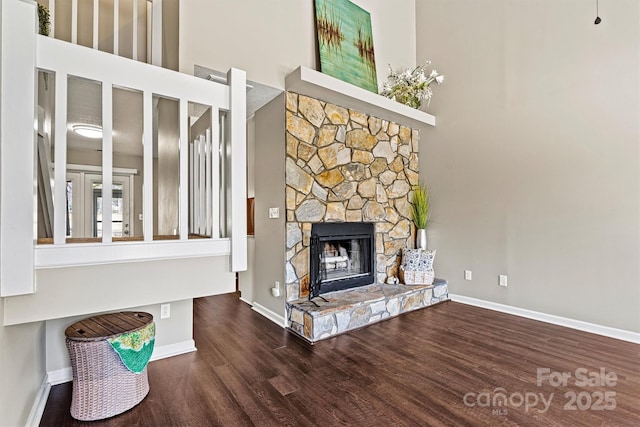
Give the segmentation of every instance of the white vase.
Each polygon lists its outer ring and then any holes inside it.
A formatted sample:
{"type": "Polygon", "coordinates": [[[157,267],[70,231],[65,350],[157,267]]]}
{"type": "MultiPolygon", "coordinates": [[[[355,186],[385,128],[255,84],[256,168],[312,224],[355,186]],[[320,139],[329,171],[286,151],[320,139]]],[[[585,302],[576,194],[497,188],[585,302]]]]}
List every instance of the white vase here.
{"type": "Polygon", "coordinates": [[[417,229],[416,232],[416,248],[420,249],[427,250],[427,238],[426,229],[417,229]]]}

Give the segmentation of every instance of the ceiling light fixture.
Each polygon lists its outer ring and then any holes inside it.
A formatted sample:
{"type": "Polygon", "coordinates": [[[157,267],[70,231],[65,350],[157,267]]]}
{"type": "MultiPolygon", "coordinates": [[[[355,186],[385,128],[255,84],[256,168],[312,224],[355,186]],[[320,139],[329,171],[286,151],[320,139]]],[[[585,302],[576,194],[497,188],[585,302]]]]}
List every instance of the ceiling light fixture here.
{"type": "Polygon", "coordinates": [[[596,17],[594,23],[596,25],[600,24],[602,20],[601,19],[599,16],[599,7],[598,0],[596,0],[596,17]]]}
{"type": "Polygon", "coordinates": [[[100,126],[84,124],[76,124],[71,126],[71,129],[76,133],[82,136],[93,139],[99,139],[103,137],[102,129],[100,126]]]}

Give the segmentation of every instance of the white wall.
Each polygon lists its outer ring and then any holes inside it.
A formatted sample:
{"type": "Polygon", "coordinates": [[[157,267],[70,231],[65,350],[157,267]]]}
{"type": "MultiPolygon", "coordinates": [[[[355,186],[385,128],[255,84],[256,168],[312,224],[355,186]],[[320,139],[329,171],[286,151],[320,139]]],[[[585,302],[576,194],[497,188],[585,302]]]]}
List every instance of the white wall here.
{"type": "MultiPolygon", "coordinates": [[[[195,64],[217,70],[225,70],[234,67],[246,70],[248,79],[284,90],[284,77],[300,65],[315,68],[316,58],[313,0],[285,0],[275,1],[253,0],[191,0],[180,3],[180,71],[192,75],[195,64]]],[[[415,0],[396,0],[392,2],[369,0],[353,0],[371,14],[378,81],[387,77],[387,62],[397,67],[415,65],[415,0]]]]}
{"type": "MultiPolygon", "coordinates": [[[[15,326],[0,326],[0,426],[16,426],[23,425],[27,419],[45,375],[45,353],[44,322],[37,322],[28,324],[15,326]]],[[[4,315],[4,299],[0,297],[0,320],[4,315]]]]}
{"type": "Polygon", "coordinates": [[[430,58],[447,79],[437,88],[429,111],[437,116],[437,127],[423,132],[420,150],[421,176],[433,189],[433,222],[428,228],[430,247],[437,248],[436,275],[449,279],[450,292],[631,331],[640,332],[640,151],[640,3],[636,0],[600,0],[601,25],[594,25],[595,3],[582,0],[556,0],[522,1],[424,0],[417,3],[417,62],[430,58]],[[509,288],[498,287],[498,274],[508,274],[509,288]],[[473,282],[463,281],[464,269],[473,270],[473,282]]]}
{"type": "Polygon", "coordinates": [[[255,259],[253,263],[254,281],[253,300],[279,315],[284,316],[285,304],[285,225],[286,221],[285,188],[285,95],[281,94],[261,109],[256,112],[255,121],[256,140],[255,145],[256,152],[255,181],[255,259]],[[280,282],[281,297],[276,298],[271,295],[270,289],[276,281],[280,282]],[[274,219],[268,217],[268,210],[272,207],[279,207],[280,218],[274,219]]]}

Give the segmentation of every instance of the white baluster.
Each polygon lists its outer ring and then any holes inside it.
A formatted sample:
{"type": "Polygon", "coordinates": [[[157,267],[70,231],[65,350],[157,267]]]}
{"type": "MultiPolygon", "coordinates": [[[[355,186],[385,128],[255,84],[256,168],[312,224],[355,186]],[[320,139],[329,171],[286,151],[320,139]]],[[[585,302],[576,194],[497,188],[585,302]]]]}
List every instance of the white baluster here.
{"type": "Polygon", "coordinates": [[[146,26],[146,63],[151,64],[152,62],[152,25],[153,7],[152,2],[146,1],[146,15],[147,19],[146,26]]]}
{"type": "Polygon", "coordinates": [[[218,238],[220,235],[220,193],[219,189],[220,185],[220,181],[219,177],[220,173],[220,160],[219,143],[220,139],[219,118],[219,109],[214,107],[210,109],[211,111],[211,118],[212,130],[211,135],[212,149],[211,153],[212,159],[212,182],[211,186],[212,192],[212,199],[211,203],[212,207],[212,229],[211,238],[218,238]]]}
{"type": "Polygon", "coordinates": [[[113,158],[112,154],[113,142],[113,106],[112,83],[108,81],[102,81],[102,119],[103,123],[102,160],[102,242],[107,243],[112,242],[112,213],[113,205],[112,200],[113,170],[113,158]]]}
{"type": "Polygon", "coordinates": [[[188,239],[188,191],[185,187],[188,182],[188,173],[187,169],[188,163],[188,103],[186,99],[180,99],[180,105],[179,112],[180,116],[179,143],[179,225],[180,239],[184,240],[188,239]]]}
{"type": "Polygon", "coordinates": [[[163,29],[162,24],[162,0],[153,0],[152,5],[152,20],[151,25],[152,27],[151,44],[152,53],[151,58],[151,64],[159,66],[162,66],[162,33],[163,29]]]}
{"type": "Polygon", "coordinates": [[[99,49],[99,0],[93,0],[93,49],[99,49]]]}
{"type": "Polygon", "coordinates": [[[197,138],[194,142],[194,203],[195,207],[194,212],[194,233],[199,233],[200,223],[200,198],[199,196],[200,192],[199,188],[200,184],[199,175],[200,177],[200,138],[197,138]]]}
{"type": "Polygon", "coordinates": [[[55,34],[55,27],[56,29],[55,20],[55,5],[56,1],[54,0],[49,0],[48,5],[49,12],[50,18],[50,32],[49,36],[54,38],[55,34]]]}
{"type": "MultiPolygon", "coordinates": [[[[64,244],[66,241],[66,221],[67,217],[66,186],[67,140],[67,100],[68,94],[67,89],[68,77],[65,72],[55,72],[55,134],[54,141],[55,145],[54,160],[55,173],[54,192],[54,244],[64,244]]],[[[74,188],[73,191],[80,191],[74,188]]]]}
{"type": "Polygon", "coordinates": [[[72,25],[71,32],[71,43],[76,44],[77,44],[77,36],[78,14],[78,5],[77,0],[72,0],[72,12],[71,10],[72,17],[71,15],[72,20],[71,25],[72,25]]]}
{"type": "Polygon", "coordinates": [[[189,232],[194,232],[194,217],[195,213],[194,186],[194,169],[195,145],[193,140],[189,144],[189,207],[190,205],[189,214],[189,232]]]}
{"type": "Polygon", "coordinates": [[[114,16],[113,20],[114,24],[113,33],[113,54],[118,56],[119,48],[119,20],[120,22],[119,15],[119,0],[114,0],[114,16]]]}
{"type": "Polygon", "coordinates": [[[246,75],[244,71],[232,68],[227,74],[227,80],[230,87],[230,108],[232,112],[229,118],[229,136],[231,140],[230,202],[231,206],[230,212],[233,212],[233,217],[231,235],[231,271],[243,271],[247,269],[247,249],[246,194],[246,75]]]}
{"type": "Polygon", "coordinates": [[[132,59],[138,61],[138,0],[133,0],[133,8],[132,39],[132,59]]]}
{"type": "Polygon", "coordinates": [[[205,202],[206,228],[205,233],[207,236],[211,236],[212,222],[211,224],[212,214],[212,168],[212,162],[211,129],[206,130],[205,144],[206,166],[205,189],[206,187],[205,198],[205,202]]]}
{"type": "Polygon", "coordinates": [[[199,207],[199,216],[198,220],[199,224],[198,231],[199,234],[204,234],[206,229],[205,218],[205,173],[206,175],[205,166],[205,138],[203,134],[199,138],[199,172],[197,177],[199,182],[198,186],[199,192],[198,191],[199,207]]]}
{"type": "Polygon", "coordinates": [[[143,174],[143,225],[144,241],[149,242],[153,240],[153,215],[154,211],[153,204],[153,116],[153,94],[148,91],[144,91],[143,96],[143,165],[144,169],[143,174]]]}

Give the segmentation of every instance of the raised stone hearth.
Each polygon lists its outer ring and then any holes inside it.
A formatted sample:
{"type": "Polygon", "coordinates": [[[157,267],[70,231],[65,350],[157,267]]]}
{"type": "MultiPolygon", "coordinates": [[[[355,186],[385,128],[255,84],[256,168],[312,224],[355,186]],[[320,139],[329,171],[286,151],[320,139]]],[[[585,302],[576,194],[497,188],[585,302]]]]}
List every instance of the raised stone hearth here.
{"type": "Polygon", "coordinates": [[[290,329],[307,340],[313,342],[390,318],[400,314],[429,306],[448,299],[448,285],[446,280],[436,278],[432,285],[390,285],[377,283],[352,289],[335,292],[330,292],[322,295],[328,302],[318,298],[314,299],[318,306],[306,299],[294,301],[287,304],[287,313],[290,329]]]}

